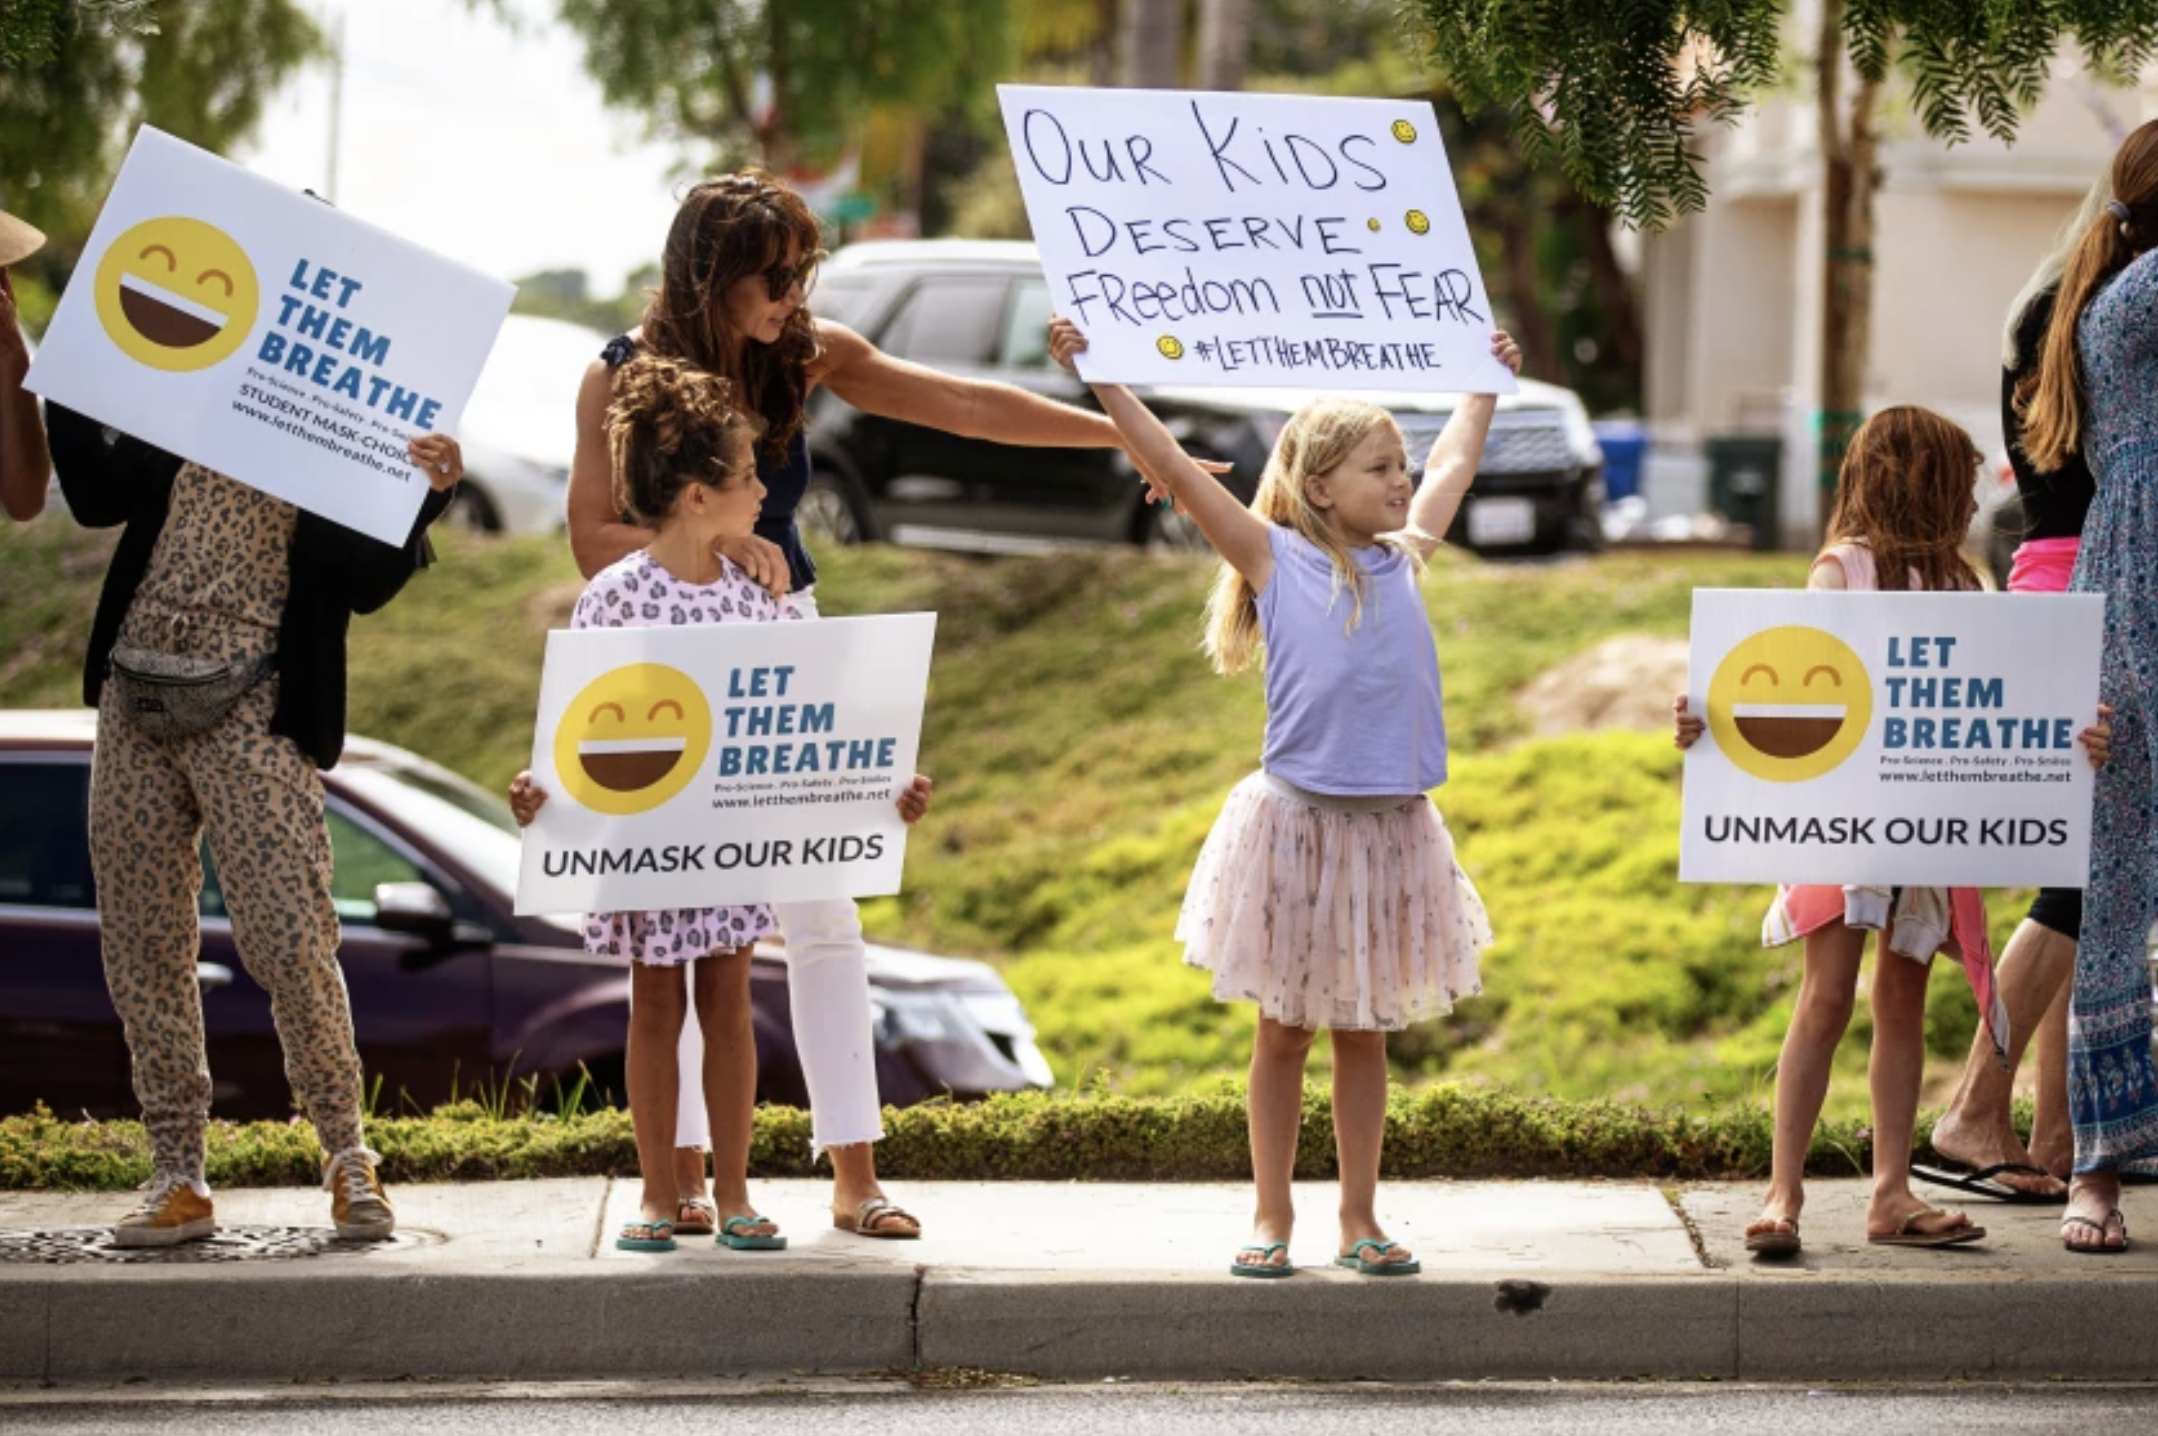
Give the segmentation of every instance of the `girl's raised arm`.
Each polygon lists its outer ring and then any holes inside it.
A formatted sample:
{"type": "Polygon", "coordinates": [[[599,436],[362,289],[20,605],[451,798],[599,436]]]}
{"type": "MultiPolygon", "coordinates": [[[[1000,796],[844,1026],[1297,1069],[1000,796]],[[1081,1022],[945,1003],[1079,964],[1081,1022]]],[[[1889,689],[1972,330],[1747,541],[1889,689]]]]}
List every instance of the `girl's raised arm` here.
{"type": "MultiPolygon", "coordinates": [[[[1166,487],[1220,555],[1258,591],[1271,579],[1273,560],[1269,528],[1212,475],[1191,459],[1161,421],[1122,385],[1094,384],[1090,387],[1119,432],[1135,464],[1152,480],[1166,487]]],[[[1050,326],[1050,353],[1062,367],[1076,374],[1073,356],[1087,348],[1085,337],[1072,322],[1059,317],[1050,326]]]]}
{"type": "MultiPolygon", "coordinates": [[[[1423,476],[1410,507],[1410,526],[1404,535],[1422,558],[1437,550],[1480,466],[1497,400],[1493,394],[1466,394],[1435,441],[1424,465],[1423,476]]],[[[1493,333],[1490,352],[1518,376],[1523,358],[1517,344],[1502,330],[1493,333]]]]}

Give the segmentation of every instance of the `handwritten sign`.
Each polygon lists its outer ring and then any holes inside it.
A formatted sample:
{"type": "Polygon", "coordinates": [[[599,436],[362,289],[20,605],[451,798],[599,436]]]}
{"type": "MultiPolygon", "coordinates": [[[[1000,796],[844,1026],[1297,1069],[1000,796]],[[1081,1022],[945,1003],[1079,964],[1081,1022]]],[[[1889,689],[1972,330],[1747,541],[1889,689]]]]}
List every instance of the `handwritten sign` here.
{"type": "Polygon", "coordinates": [[[514,289],[145,125],[135,139],[34,362],[26,385],[48,398],[335,522],[396,545],[405,542],[430,486],[408,461],[407,442],[418,433],[453,432],[514,295],[514,289]]]}
{"type": "Polygon", "coordinates": [[[636,911],[898,893],[907,831],[894,805],[915,771],[936,615],[910,614],[767,624],[564,630],[549,633],[530,772],[550,798],[525,833],[517,912],[636,911]]]}
{"type": "Polygon", "coordinates": [[[2096,719],[2104,599],[2097,596],[1695,591],[1688,709],[1706,717],[1707,733],[1686,755],[1680,876],[1683,881],[2083,887],[2088,875],[2093,771],[2076,735],[2096,719]]]}
{"type": "Polygon", "coordinates": [[[998,91],[1015,164],[1058,314],[1077,322],[1090,341],[1079,367],[1089,381],[1152,384],[1214,384],[1513,393],[1516,381],[1490,354],[1491,310],[1429,102],[1004,85],[998,91]]]}

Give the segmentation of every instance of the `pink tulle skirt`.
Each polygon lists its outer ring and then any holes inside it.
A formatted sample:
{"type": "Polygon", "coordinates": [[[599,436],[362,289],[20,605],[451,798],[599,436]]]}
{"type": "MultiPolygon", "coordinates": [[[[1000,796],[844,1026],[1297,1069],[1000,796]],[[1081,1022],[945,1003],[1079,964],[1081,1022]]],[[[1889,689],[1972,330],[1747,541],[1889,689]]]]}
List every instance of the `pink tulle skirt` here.
{"type": "Polygon", "coordinates": [[[1264,773],[1255,773],[1233,789],[1200,854],[1176,930],[1189,965],[1212,972],[1215,998],[1256,1002],[1263,1015],[1289,1027],[1395,1030],[1448,1013],[1457,1001],[1481,992],[1477,958],[1493,939],[1483,902],[1456,860],[1449,832],[1437,809],[1425,797],[1379,812],[1344,812],[1285,795],[1264,773]]]}

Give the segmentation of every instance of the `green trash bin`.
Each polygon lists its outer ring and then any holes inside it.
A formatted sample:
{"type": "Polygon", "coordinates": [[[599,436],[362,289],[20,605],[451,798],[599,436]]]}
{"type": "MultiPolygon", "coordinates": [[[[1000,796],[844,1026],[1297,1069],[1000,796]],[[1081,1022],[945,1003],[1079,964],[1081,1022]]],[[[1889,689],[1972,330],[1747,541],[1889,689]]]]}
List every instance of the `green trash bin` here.
{"type": "Polygon", "coordinates": [[[1747,524],[1752,530],[1754,551],[1774,551],[1778,546],[1782,438],[1775,436],[1729,435],[1708,438],[1705,447],[1708,469],[1708,505],[1731,524],[1747,524]]]}

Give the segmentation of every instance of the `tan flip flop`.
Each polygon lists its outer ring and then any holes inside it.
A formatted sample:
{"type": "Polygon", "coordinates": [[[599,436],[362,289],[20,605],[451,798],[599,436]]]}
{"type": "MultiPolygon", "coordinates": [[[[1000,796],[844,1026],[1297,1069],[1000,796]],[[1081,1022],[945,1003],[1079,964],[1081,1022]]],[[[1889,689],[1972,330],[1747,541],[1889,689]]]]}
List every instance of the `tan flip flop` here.
{"type": "Polygon", "coordinates": [[[833,1224],[839,1230],[868,1238],[890,1240],[911,1240],[920,1238],[920,1220],[884,1197],[873,1197],[863,1201],[853,1214],[834,1213],[833,1224]],[[902,1218],[913,1224],[913,1230],[879,1224],[879,1217],[887,1219],[902,1218]]]}
{"type": "Polygon", "coordinates": [[[712,1235],[717,1230],[717,1204],[708,1198],[682,1198],[679,1202],[675,1231],[681,1235],[712,1235]]]}
{"type": "Polygon", "coordinates": [[[1798,1221],[1794,1219],[1770,1219],[1775,1224],[1769,1230],[1747,1234],[1744,1240],[1746,1250],[1757,1255],[1776,1256],[1797,1255],[1802,1249],[1798,1221]],[[1788,1226],[1788,1231],[1780,1229],[1788,1226]]]}
{"type": "Polygon", "coordinates": [[[1935,1232],[1913,1231],[1914,1223],[1929,1216],[1962,1216],[1962,1213],[1931,1207],[1925,1207],[1908,1214],[1899,1222],[1896,1232],[1886,1235],[1868,1235],[1869,1244],[1887,1246],[1922,1248],[1938,1248],[1970,1243],[1984,1238],[1987,1233],[1984,1227],[1971,1225],[1935,1232]]]}

